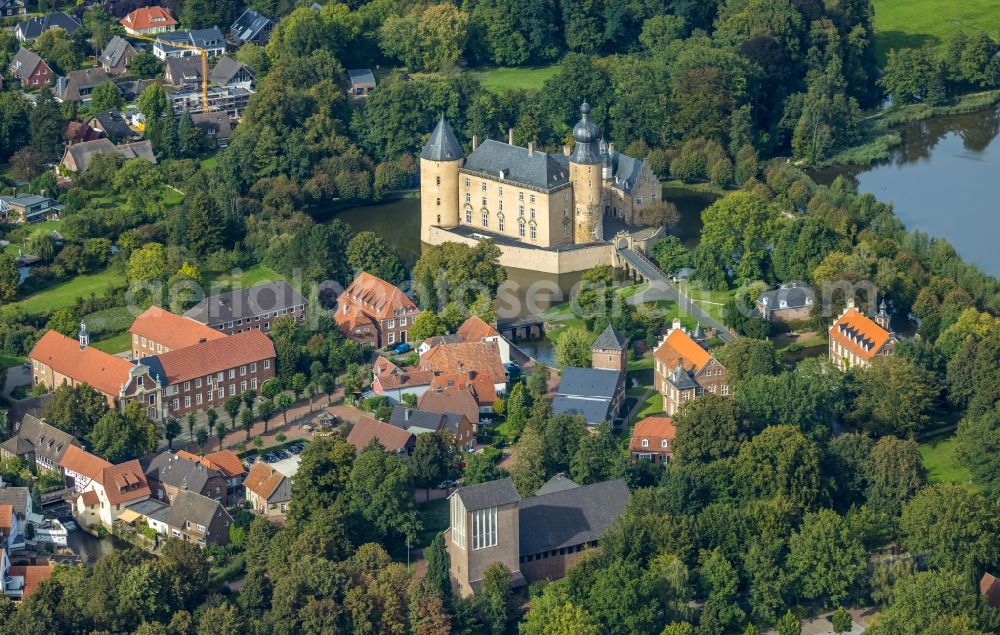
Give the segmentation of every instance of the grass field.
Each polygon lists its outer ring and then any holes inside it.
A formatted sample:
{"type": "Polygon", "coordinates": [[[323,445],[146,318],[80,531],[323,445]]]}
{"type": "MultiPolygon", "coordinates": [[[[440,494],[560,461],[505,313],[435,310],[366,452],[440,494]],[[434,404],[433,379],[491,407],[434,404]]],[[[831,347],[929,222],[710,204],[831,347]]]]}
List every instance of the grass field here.
{"type": "Polygon", "coordinates": [[[471,73],[479,79],[485,88],[494,92],[500,92],[513,89],[521,89],[536,90],[541,88],[545,81],[552,77],[558,69],[558,65],[535,67],[499,67],[475,70],[471,73]]]}
{"type": "Polygon", "coordinates": [[[25,358],[10,355],[0,354],[0,369],[4,369],[9,368],[20,365],[25,361],[25,358]]]}
{"type": "Polygon", "coordinates": [[[984,31],[993,37],[997,37],[997,25],[1000,18],[1000,0],[953,0],[947,3],[936,0],[874,0],[875,13],[876,47],[879,63],[883,63],[888,51],[893,48],[919,47],[928,42],[942,52],[954,33],[963,30],[969,33],[984,31]]]}
{"type": "Polygon", "coordinates": [[[251,286],[261,282],[284,280],[284,276],[264,265],[258,264],[237,274],[216,272],[204,272],[204,279],[207,294],[213,285],[224,289],[236,286],[241,287],[251,286]]]}
{"type": "Polygon", "coordinates": [[[77,297],[87,297],[92,292],[97,296],[103,296],[106,292],[109,285],[119,285],[125,282],[124,274],[108,269],[98,273],[78,276],[31,295],[9,306],[19,306],[25,313],[31,314],[47,312],[73,305],[77,297]]]}
{"type": "Polygon", "coordinates": [[[112,354],[121,353],[130,349],[130,333],[126,332],[91,344],[96,349],[112,354]]]}
{"type": "Polygon", "coordinates": [[[447,499],[438,499],[425,503],[418,503],[417,508],[417,513],[422,525],[421,531],[418,535],[414,548],[426,548],[437,533],[444,531],[448,528],[449,518],[449,504],[447,499]]]}
{"type": "Polygon", "coordinates": [[[968,469],[959,463],[956,454],[956,443],[953,435],[939,437],[920,443],[919,447],[921,458],[930,482],[953,482],[975,487],[970,483],[971,475],[968,469]]]}
{"type": "MultiPolygon", "coordinates": [[[[51,220],[20,226],[11,233],[17,236],[27,237],[39,230],[44,230],[49,232],[58,230],[61,226],[61,221],[55,220],[51,220]]],[[[14,240],[7,238],[12,243],[4,248],[4,253],[16,257],[22,244],[21,240],[14,240]]]]}
{"type": "Polygon", "coordinates": [[[653,391],[651,395],[648,396],[636,414],[634,418],[635,421],[639,421],[647,416],[664,412],[663,405],[663,397],[659,392],[653,391]]]}

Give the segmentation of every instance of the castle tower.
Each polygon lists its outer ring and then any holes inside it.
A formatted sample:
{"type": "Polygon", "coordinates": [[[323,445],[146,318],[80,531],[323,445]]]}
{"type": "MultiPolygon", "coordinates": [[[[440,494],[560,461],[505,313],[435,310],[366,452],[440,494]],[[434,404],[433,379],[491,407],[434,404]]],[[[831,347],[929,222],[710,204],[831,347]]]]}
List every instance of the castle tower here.
{"type": "Polygon", "coordinates": [[[456,227],[459,223],[459,196],[458,192],[459,180],[458,171],[464,161],[464,154],[451,127],[442,115],[427,143],[423,148],[420,155],[421,207],[421,241],[430,242],[430,232],[432,227],[456,227]]]}
{"type": "Polygon", "coordinates": [[[573,129],[575,148],[569,159],[569,178],[573,186],[574,206],[574,244],[584,244],[603,240],[601,207],[602,201],[602,171],[603,163],[600,153],[600,133],[596,125],[589,120],[590,106],[585,102],[579,107],[582,115],[580,120],[573,129]]]}
{"type": "Polygon", "coordinates": [[[887,305],[884,296],[879,306],[879,310],[874,319],[877,324],[887,331],[891,331],[890,324],[891,320],[887,310],[887,305]]]}
{"type": "Polygon", "coordinates": [[[89,346],[89,335],[85,323],[81,322],[78,337],[80,347],[81,351],[89,346]]]}

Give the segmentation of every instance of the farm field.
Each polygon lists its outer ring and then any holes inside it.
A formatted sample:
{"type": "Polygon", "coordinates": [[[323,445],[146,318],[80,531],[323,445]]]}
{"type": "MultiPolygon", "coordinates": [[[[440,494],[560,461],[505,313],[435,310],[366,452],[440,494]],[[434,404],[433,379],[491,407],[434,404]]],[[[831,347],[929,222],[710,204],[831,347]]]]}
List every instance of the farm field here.
{"type": "Polygon", "coordinates": [[[876,47],[879,63],[883,63],[889,50],[893,48],[919,47],[929,42],[940,54],[954,33],[963,30],[969,33],[984,31],[993,37],[997,37],[997,25],[1000,18],[1000,0],[966,0],[947,2],[936,0],[874,0],[876,39],[876,47]]]}

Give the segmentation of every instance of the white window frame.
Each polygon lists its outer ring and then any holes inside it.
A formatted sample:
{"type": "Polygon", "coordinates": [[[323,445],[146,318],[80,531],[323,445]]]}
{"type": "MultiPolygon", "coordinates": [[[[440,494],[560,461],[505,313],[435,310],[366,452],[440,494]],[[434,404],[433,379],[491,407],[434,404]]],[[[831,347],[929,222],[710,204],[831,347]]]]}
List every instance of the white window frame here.
{"type": "Polygon", "coordinates": [[[472,537],[473,541],[472,550],[478,550],[493,547],[498,544],[497,517],[497,506],[476,510],[472,512],[472,537]]]}

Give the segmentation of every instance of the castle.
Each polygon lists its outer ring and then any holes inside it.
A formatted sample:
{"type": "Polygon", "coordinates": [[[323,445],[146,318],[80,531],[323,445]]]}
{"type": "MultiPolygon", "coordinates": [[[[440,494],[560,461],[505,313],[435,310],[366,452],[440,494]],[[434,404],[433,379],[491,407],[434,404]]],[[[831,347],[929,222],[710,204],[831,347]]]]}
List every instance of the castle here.
{"type": "Polygon", "coordinates": [[[588,269],[594,265],[611,262],[610,240],[638,224],[641,210],[656,203],[661,191],[660,183],[646,163],[615,151],[613,145],[605,143],[597,126],[589,118],[590,106],[582,103],[581,118],[573,130],[574,147],[556,155],[540,151],[530,142],[527,147],[514,146],[512,130],[506,143],[489,139],[478,146],[474,138],[471,153],[466,156],[449,123],[442,116],[420,155],[421,201],[421,240],[431,245],[449,241],[471,243],[486,237],[494,239],[501,248],[503,265],[559,273],[588,269]]]}

